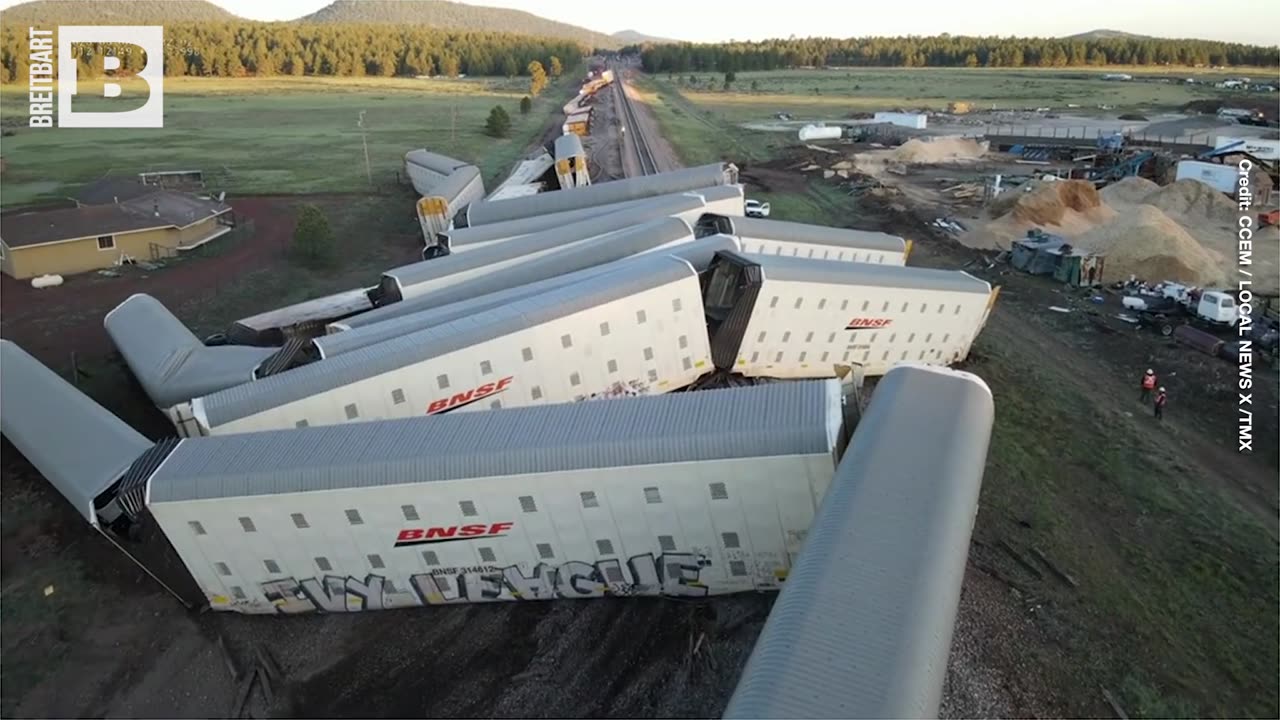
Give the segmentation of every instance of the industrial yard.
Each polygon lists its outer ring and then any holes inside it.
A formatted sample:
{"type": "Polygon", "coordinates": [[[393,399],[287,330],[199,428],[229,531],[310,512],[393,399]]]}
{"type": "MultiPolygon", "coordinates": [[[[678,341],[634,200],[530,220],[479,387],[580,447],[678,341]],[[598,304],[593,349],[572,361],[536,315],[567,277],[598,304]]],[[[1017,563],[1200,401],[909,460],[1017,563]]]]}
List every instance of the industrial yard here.
{"type": "MultiPolygon", "coordinates": [[[[825,712],[768,685],[762,637],[817,632],[772,619],[826,613],[788,585],[806,583],[824,602],[902,605],[892,591],[932,597],[883,629],[913,651],[925,627],[954,628],[945,678],[911,676],[942,717],[1275,715],[1280,709],[1277,673],[1280,425],[1275,354],[1280,228],[1257,217],[1277,208],[1275,115],[1239,125],[1214,86],[1235,74],[1196,71],[1197,84],[1154,73],[1129,83],[1066,70],[836,68],[736,73],[646,73],[638,56],[609,54],[566,70],[498,142],[478,131],[492,103],[518,103],[522,79],[365,80],[278,78],[284,97],[248,96],[224,116],[279,112],[302,123],[267,151],[202,160],[231,124],[196,144],[176,137],[234,91],[235,80],[179,78],[164,142],[137,132],[138,159],[115,147],[91,159],[22,130],[4,149],[5,212],[75,193],[84,182],[172,165],[207,168],[194,197],[225,196],[240,229],[196,250],[63,277],[47,288],[3,274],[0,289],[7,398],[3,463],[3,716],[733,716],[825,712]],[[815,578],[868,583],[820,548],[875,545],[834,520],[836,500],[866,478],[905,473],[909,457],[917,476],[956,471],[957,483],[911,486],[911,507],[863,505],[856,527],[893,531],[902,556],[932,561],[891,564],[868,550],[849,566],[889,581],[864,597],[815,578]],[[1211,171],[1252,162],[1256,333],[1213,326],[1198,301],[1237,278],[1236,204],[1211,171]],[[24,397],[56,397],[67,427],[125,439],[69,471],[45,437],[60,431],[24,397]],[[291,242],[312,205],[324,214],[343,250],[329,266],[304,264],[291,242]],[[1237,377],[1241,354],[1253,352],[1253,451],[1237,448],[1237,377]],[[1167,416],[1157,421],[1137,384],[1149,366],[1168,390],[1167,416]],[[354,114],[367,107],[372,168],[365,165],[354,114]],[[968,381],[987,387],[995,408],[988,446],[979,396],[968,381]],[[65,472],[93,486],[87,505],[66,494],[65,472]],[[421,545],[453,531],[494,541],[421,545]],[[22,168],[37,153],[53,153],[48,173],[22,168]],[[588,497],[613,513],[611,523],[591,521],[588,497]],[[802,494],[767,477],[809,478],[802,494]],[[743,507],[728,512],[714,503],[741,494],[743,507]]],[[[863,676],[837,662],[825,663],[856,697],[863,676]]]]}

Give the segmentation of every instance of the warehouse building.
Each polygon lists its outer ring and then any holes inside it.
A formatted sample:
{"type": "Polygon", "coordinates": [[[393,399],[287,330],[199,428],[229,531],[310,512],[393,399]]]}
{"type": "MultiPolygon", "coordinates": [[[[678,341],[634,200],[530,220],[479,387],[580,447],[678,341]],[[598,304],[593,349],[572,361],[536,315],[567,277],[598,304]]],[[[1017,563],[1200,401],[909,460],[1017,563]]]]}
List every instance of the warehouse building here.
{"type": "Polygon", "coordinates": [[[14,278],[25,279],[48,274],[76,274],[115,266],[126,262],[156,260],[198,247],[229,232],[235,224],[232,208],[221,202],[172,191],[148,188],[145,192],[118,201],[49,210],[17,211],[0,214],[0,270],[14,278]]]}

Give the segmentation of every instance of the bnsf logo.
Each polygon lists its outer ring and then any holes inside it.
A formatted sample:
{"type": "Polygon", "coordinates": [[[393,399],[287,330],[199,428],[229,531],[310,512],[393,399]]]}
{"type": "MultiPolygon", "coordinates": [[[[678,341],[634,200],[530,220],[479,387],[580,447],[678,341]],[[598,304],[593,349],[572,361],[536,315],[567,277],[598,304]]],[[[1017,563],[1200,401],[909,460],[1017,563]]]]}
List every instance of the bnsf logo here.
{"type": "Polygon", "coordinates": [[[515,525],[511,522],[500,522],[491,524],[473,524],[458,526],[419,528],[406,529],[399,532],[396,540],[395,547],[428,544],[474,539],[482,537],[490,538],[501,537],[515,525]]]}
{"type": "Polygon", "coordinates": [[[509,376],[495,382],[487,383],[462,393],[458,393],[448,397],[438,399],[430,403],[427,409],[427,415],[440,414],[460,408],[501,392],[508,388],[513,381],[514,376],[509,376]]]}
{"type": "Polygon", "coordinates": [[[890,326],[892,320],[887,318],[854,318],[847,324],[846,329],[879,328],[890,326]]]}

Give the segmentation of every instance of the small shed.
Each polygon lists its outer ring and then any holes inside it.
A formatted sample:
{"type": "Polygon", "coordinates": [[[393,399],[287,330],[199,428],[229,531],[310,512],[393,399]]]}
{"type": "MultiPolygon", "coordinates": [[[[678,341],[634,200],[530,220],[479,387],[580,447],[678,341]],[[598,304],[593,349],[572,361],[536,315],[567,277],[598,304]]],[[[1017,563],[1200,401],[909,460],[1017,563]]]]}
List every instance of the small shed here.
{"type": "Polygon", "coordinates": [[[1105,264],[1105,257],[1098,254],[1088,253],[1064,244],[1063,246],[1051,252],[1059,256],[1057,266],[1054,272],[1054,278],[1073,287],[1097,287],[1103,285],[1103,275],[1105,264]]]}

